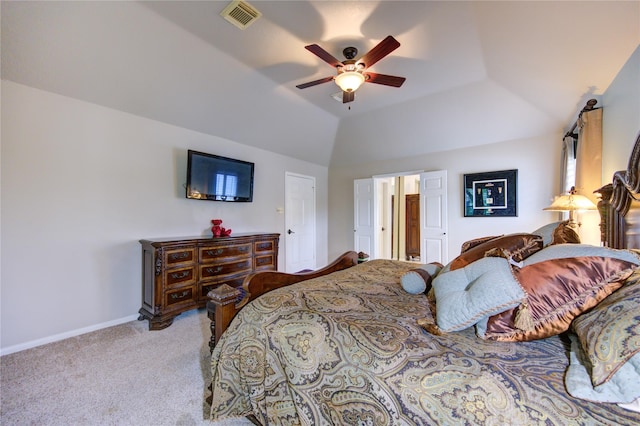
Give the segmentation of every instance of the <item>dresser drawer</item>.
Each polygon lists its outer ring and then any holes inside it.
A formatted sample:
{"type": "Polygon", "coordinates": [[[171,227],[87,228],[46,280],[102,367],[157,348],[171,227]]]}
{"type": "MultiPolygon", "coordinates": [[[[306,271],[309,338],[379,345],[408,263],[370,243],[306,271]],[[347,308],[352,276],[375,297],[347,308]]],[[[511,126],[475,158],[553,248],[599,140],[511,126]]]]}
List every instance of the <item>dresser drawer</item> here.
{"type": "Polygon", "coordinates": [[[189,267],[177,268],[170,269],[165,271],[165,283],[166,287],[171,287],[182,286],[195,283],[196,279],[196,270],[194,265],[189,267]]]}
{"type": "Polygon", "coordinates": [[[169,249],[164,252],[164,263],[166,267],[170,267],[175,266],[186,263],[190,263],[194,262],[196,258],[196,254],[195,247],[187,247],[183,248],[169,249]]]}
{"type": "Polygon", "coordinates": [[[266,270],[264,269],[272,270],[276,269],[277,265],[276,264],[276,258],[274,253],[266,254],[255,257],[255,270],[266,270]]]}
{"type": "Polygon", "coordinates": [[[240,260],[208,265],[200,265],[200,279],[203,280],[213,279],[223,275],[246,273],[248,274],[252,268],[252,258],[246,258],[240,260]]]}
{"type": "Polygon", "coordinates": [[[254,249],[256,254],[259,254],[263,252],[273,252],[275,249],[275,243],[272,239],[267,241],[258,241],[254,243],[255,245],[255,249],[254,249]]]}
{"type": "Polygon", "coordinates": [[[232,287],[237,288],[241,288],[242,284],[244,280],[247,275],[243,275],[236,277],[227,279],[220,281],[216,281],[202,285],[200,293],[200,301],[207,301],[208,299],[207,295],[209,291],[213,290],[221,285],[226,284],[232,287]]]}
{"type": "Polygon", "coordinates": [[[186,304],[195,304],[197,301],[197,295],[196,286],[195,285],[187,287],[184,287],[167,291],[165,294],[165,305],[167,308],[179,305],[186,304]]]}
{"type": "Polygon", "coordinates": [[[245,243],[247,244],[227,245],[223,246],[201,247],[199,254],[200,263],[204,263],[217,261],[222,258],[231,257],[249,257],[252,253],[252,243],[245,243]]]}

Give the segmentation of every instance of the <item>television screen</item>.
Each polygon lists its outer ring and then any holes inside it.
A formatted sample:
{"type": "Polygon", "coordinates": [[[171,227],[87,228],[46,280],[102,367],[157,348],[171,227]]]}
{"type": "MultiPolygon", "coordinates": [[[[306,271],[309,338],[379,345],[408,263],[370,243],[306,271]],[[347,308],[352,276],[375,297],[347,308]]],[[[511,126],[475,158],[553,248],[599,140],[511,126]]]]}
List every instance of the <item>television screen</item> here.
{"type": "Polygon", "coordinates": [[[193,199],[235,202],[251,202],[253,194],[253,185],[254,163],[219,156],[195,151],[188,149],[186,197],[193,199]]]}

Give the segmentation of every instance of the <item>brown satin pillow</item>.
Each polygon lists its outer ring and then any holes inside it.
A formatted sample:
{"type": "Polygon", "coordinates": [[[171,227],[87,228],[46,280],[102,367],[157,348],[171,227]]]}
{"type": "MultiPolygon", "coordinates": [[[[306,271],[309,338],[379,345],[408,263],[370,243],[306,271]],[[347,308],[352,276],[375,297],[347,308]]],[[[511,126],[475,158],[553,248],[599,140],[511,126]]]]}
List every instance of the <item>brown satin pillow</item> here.
{"type": "Polygon", "coordinates": [[[568,221],[565,221],[558,224],[554,231],[552,236],[552,240],[551,244],[559,244],[572,243],[579,244],[581,243],[579,235],[573,229],[568,226],[568,221]]]}
{"type": "Polygon", "coordinates": [[[494,238],[477,245],[463,253],[453,260],[450,264],[450,270],[456,270],[484,257],[487,253],[492,254],[498,251],[517,262],[520,262],[532,254],[543,248],[543,240],[541,236],[527,233],[519,233],[506,235],[494,238]]]}
{"type": "Polygon", "coordinates": [[[491,240],[498,238],[500,236],[485,236],[487,237],[482,237],[470,240],[463,243],[461,247],[460,253],[464,253],[480,244],[484,243],[491,240]]]}
{"type": "Polygon", "coordinates": [[[479,333],[483,338],[500,341],[526,341],[545,338],[568,330],[573,319],[580,314],[592,308],[610,294],[622,286],[623,282],[638,266],[627,261],[609,257],[591,256],[553,259],[536,263],[520,268],[514,268],[514,275],[527,294],[526,307],[522,304],[518,307],[510,309],[489,318],[483,335],[479,333]],[[518,310],[523,310],[522,315],[529,316],[530,322],[528,329],[520,329],[515,325],[518,310]]]}

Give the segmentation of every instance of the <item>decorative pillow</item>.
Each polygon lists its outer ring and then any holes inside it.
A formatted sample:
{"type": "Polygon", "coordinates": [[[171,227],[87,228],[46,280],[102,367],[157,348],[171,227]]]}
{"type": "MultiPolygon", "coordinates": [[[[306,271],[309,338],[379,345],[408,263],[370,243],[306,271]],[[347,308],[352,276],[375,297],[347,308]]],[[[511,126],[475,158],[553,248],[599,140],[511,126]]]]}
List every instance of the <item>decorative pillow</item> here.
{"type": "Polygon", "coordinates": [[[477,246],[478,245],[494,239],[499,238],[499,236],[485,236],[487,237],[482,237],[470,240],[463,243],[461,247],[460,253],[464,253],[469,250],[477,246]]]}
{"type": "Polygon", "coordinates": [[[634,263],[612,257],[586,256],[585,257],[565,258],[547,260],[513,270],[514,274],[526,292],[526,301],[519,307],[506,310],[491,317],[484,323],[477,325],[477,334],[486,339],[504,341],[525,341],[539,339],[562,333],[568,330],[574,318],[594,306],[614,291],[621,287],[623,281],[637,268],[638,260],[634,263]]]}
{"type": "Polygon", "coordinates": [[[576,231],[568,225],[569,221],[565,221],[559,223],[557,227],[553,231],[551,244],[568,244],[566,243],[575,244],[581,244],[580,238],[576,231]]]}
{"type": "Polygon", "coordinates": [[[436,303],[436,322],[441,331],[446,332],[462,330],[471,326],[483,319],[518,305],[525,297],[525,293],[512,274],[508,260],[500,257],[486,257],[478,260],[460,269],[447,272],[440,272],[432,282],[436,303]]]}
{"type": "Polygon", "coordinates": [[[434,262],[434,263],[422,265],[421,267],[412,269],[401,276],[401,285],[405,291],[411,294],[419,294],[428,292],[431,288],[432,279],[439,273],[442,268],[441,264],[434,262]]]}
{"type": "Polygon", "coordinates": [[[591,366],[590,371],[591,381],[594,387],[601,385],[611,380],[626,363],[634,365],[636,383],[640,386],[640,273],[635,273],[623,287],[605,299],[592,310],[580,316],[573,321],[572,328],[577,336],[583,351],[587,356],[591,366]]]}
{"type": "Polygon", "coordinates": [[[640,254],[631,250],[615,249],[584,244],[558,244],[556,245],[551,245],[533,254],[524,260],[523,266],[527,266],[535,263],[552,259],[569,258],[573,257],[590,256],[610,257],[628,261],[636,264],[640,264],[640,254]]]}
{"type": "Polygon", "coordinates": [[[501,252],[506,258],[511,258],[516,262],[520,262],[532,254],[542,249],[542,237],[532,234],[521,233],[506,235],[491,239],[474,247],[463,253],[453,260],[448,266],[451,271],[462,268],[483,257],[489,253],[501,252]]]}
{"type": "Polygon", "coordinates": [[[554,222],[543,226],[532,232],[532,234],[538,235],[543,238],[543,246],[545,247],[551,244],[553,240],[553,232],[561,222],[554,222]]]}
{"type": "Polygon", "coordinates": [[[590,375],[591,365],[581,346],[577,336],[570,334],[571,345],[570,358],[570,363],[565,375],[565,385],[569,394],[577,398],[598,402],[625,404],[630,404],[640,399],[640,353],[636,353],[626,362],[620,365],[608,381],[598,385],[593,385],[590,375]]]}

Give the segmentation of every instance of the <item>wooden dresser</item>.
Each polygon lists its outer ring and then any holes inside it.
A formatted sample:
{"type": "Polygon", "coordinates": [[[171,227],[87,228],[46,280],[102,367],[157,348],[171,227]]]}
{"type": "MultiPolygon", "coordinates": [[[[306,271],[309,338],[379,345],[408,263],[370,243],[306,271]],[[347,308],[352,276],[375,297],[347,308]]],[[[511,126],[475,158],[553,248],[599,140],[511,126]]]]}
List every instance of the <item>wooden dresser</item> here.
{"type": "Polygon", "coordinates": [[[207,292],[223,284],[235,287],[241,287],[245,277],[251,273],[263,270],[277,270],[277,263],[279,234],[269,233],[239,234],[228,237],[217,238],[205,237],[188,237],[139,240],[142,245],[142,305],[139,320],[149,319],[149,330],[158,330],[170,326],[176,316],[183,312],[205,306],[208,299],[207,292]]]}

